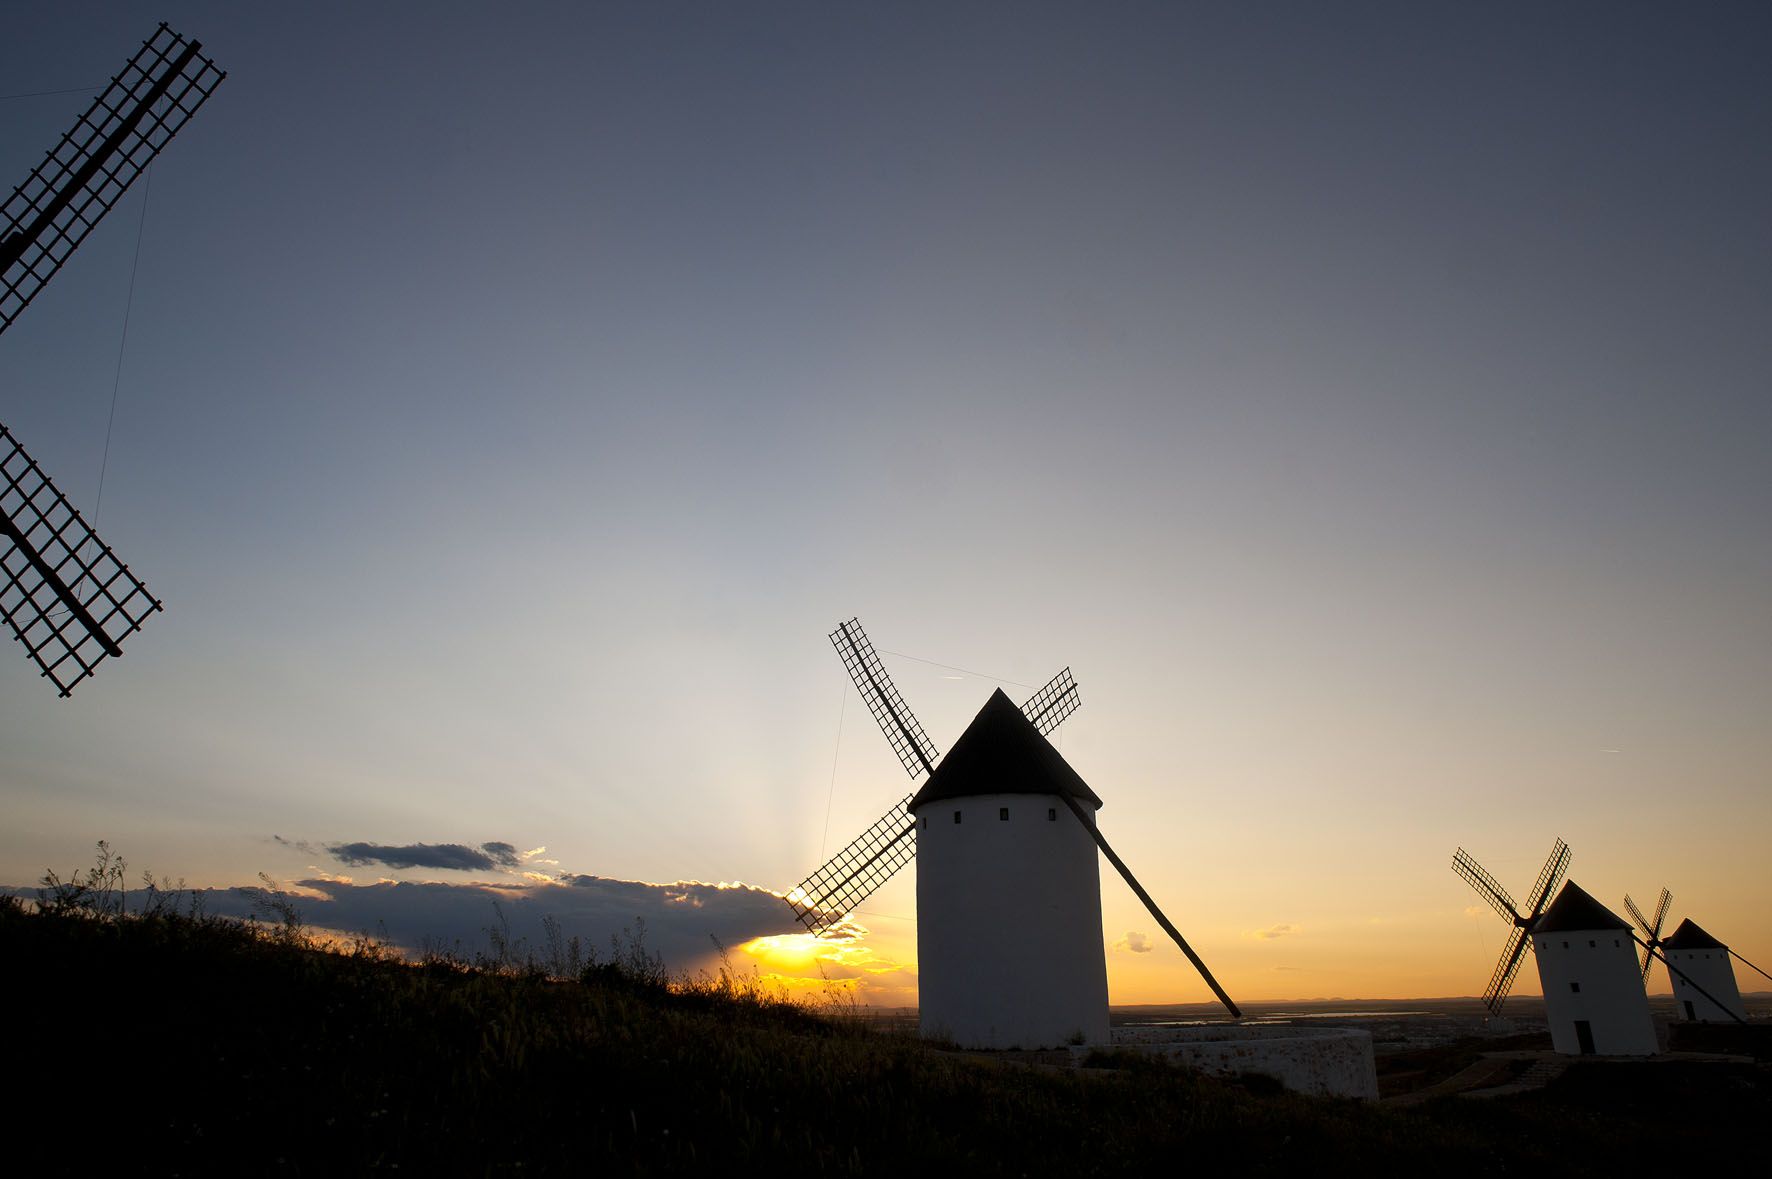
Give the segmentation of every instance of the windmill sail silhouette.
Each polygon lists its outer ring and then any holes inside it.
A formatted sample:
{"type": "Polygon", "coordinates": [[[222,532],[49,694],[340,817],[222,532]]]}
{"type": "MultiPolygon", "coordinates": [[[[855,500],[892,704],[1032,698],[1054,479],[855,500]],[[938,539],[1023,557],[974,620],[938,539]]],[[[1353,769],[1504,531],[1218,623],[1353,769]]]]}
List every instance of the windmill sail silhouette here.
{"type": "MultiPolygon", "coordinates": [[[[5,203],[0,219],[0,333],[9,327],[227,75],[201,53],[201,43],[181,37],[162,24],[5,203]]],[[[162,605],[95,532],[4,425],[0,425],[0,612],[40,670],[65,696],[106,657],[121,656],[121,642],[162,605]]]]}
{"type": "Polygon", "coordinates": [[[1624,898],[1624,903],[1631,917],[1643,933],[1643,954],[1641,964],[1642,979],[1647,982],[1652,964],[1662,947],[1661,929],[1673,897],[1669,889],[1662,887],[1653,920],[1646,918],[1628,894],[1624,898]]]}
{"type": "MultiPolygon", "coordinates": [[[[852,912],[914,858],[914,823],[906,807],[913,796],[908,794],[788,894],[797,919],[813,934],[824,934],[852,912]]],[[[858,621],[851,618],[828,636],[847,672],[907,773],[914,779],[932,772],[941,755],[904,701],[858,621]]],[[[1043,735],[1050,733],[1080,704],[1077,687],[1067,667],[1023,706],[1023,711],[1043,735]]]]}
{"type": "Polygon", "coordinates": [[[1528,945],[1527,936],[1542,914],[1567,870],[1571,854],[1567,844],[1558,838],[1531,890],[1528,909],[1523,913],[1506,890],[1462,848],[1457,849],[1452,867],[1513,927],[1482,998],[1492,1015],[1498,1016],[1521,965],[1528,945]]]}
{"type": "MultiPolygon", "coordinates": [[[[914,795],[906,796],[788,894],[788,901],[799,921],[811,932],[820,936],[832,929],[915,857],[915,823],[907,807],[914,795]]],[[[914,779],[933,772],[941,755],[904,701],[857,620],[852,618],[830,634],[830,639],[854,683],[907,773],[914,779]]],[[[1220,1001],[1237,1017],[1242,1014],[1199,957],[1104,838],[1078,802],[1066,793],[1059,796],[1147,909],[1181,949],[1220,1001]]],[[[1019,707],[1021,712],[1045,738],[1081,705],[1077,686],[1068,666],[1019,707]]]]}

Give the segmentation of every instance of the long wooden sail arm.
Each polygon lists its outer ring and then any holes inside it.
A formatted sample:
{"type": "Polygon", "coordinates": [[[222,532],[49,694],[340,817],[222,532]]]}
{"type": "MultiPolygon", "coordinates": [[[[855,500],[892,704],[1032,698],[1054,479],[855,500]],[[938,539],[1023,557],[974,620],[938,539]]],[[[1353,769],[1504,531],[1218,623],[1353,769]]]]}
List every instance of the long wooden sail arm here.
{"type": "Polygon", "coordinates": [[[1746,1020],[1739,1016],[1719,1001],[1688,975],[1677,967],[1659,951],[1634,933],[1630,934],[1636,943],[1662,962],[1670,971],[1688,984],[1705,999],[1728,1014],[1739,1023],[1746,1024],[1746,1020]]]}
{"type": "Polygon", "coordinates": [[[1159,924],[1174,941],[1197,970],[1213,992],[1234,1017],[1242,1018],[1242,1011],[1219,984],[1206,965],[1110,846],[1096,825],[1077,800],[1068,794],[1059,795],[1089,833],[1099,848],[1159,924]]]}
{"type": "Polygon", "coordinates": [[[1736,952],[1731,949],[1730,953],[1733,957],[1768,979],[1772,979],[1772,975],[1746,959],[1736,952]]]}

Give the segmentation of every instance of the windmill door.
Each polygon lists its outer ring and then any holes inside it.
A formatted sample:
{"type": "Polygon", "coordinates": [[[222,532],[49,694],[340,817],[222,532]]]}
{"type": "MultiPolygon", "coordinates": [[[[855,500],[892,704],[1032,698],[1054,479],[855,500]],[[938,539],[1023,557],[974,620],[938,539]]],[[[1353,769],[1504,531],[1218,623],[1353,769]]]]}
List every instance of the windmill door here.
{"type": "Polygon", "coordinates": [[[1580,1020],[1574,1021],[1580,1055],[1592,1055],[1596,1052],[1590,1021],[1580,1020]]]}

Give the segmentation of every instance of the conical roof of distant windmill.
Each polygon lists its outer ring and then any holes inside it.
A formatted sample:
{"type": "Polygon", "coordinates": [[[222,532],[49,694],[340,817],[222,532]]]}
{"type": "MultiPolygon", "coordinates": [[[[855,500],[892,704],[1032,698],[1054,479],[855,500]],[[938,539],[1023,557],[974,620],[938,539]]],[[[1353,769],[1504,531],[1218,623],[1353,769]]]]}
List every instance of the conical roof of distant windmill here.
{"type": "Polygon", "coordinates": [[[911,811],[936,801],[991,794],[1025,794],[1068,795],[1096,809],[1104,804],[1000,688],[996,690],[908,805],[911,811]]]}
{"type": "Polygon", "coordinates": [[[1673,933],[1661,943],[1663,949],[1682,950],[1702,950],[1706,949],[1727,950],[1726,946],[1688,918],[1682,921],[1673,933]]]}
{"type": "Polygon", "coordinates": [[[1532,927],[1532,934],[1581,930],[1632,929],[1630,925],[1608,909],[1571,880],[1564,885],[1556,899],[1532,927]]]}

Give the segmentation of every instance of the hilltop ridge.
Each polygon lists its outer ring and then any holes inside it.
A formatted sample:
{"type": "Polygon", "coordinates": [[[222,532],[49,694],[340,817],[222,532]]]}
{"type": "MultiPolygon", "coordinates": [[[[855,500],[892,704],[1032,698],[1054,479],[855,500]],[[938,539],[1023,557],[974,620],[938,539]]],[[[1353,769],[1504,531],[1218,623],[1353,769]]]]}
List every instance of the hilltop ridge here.
{"type": "Polygon", "coordinates": [[[0,903],[0,951],[11,965],[6,997],[17,1013],[14,1059],[38,1106],[72,1111],[95,1131],[65,1138],[37,1128],[14,1135],[18,1156],[36,1174],[94,1173],[107,1164],[133,1173],[333,1174],[395,1169],[426,1174],[550,1174],[781,1167],[800,1173],[880,1173],[958,1164],[985,1174],[1140,1173],[1218,1158],[1251,1172],[1364,1170],[1374,1165],[1452,1173],[1554,1163],[1563,1172],[1683,1158],[1727,1157],[1772,1111],[1765,1066],[1637,1066],[1633,1084],[1620,1093],[1616,1069],[1575,1069],[1541,1094],[1484,1102],[1443,1100],[1404,1110],[1288,1095],[1273,1085],[1212,1082],[1142,1059],[1103,1053],[1093,1068],[1065,1071],[1006,1066],[782,1001],[730,976],[670,981],[637,939],[605,960],[580,952],[570,979],[507,954],[409,964],[366,939],[342,952],[316,949],[293,918],[268,926],[171,912],[132,917],[79,908],[42,912],[10,899],[0,903]]]}

